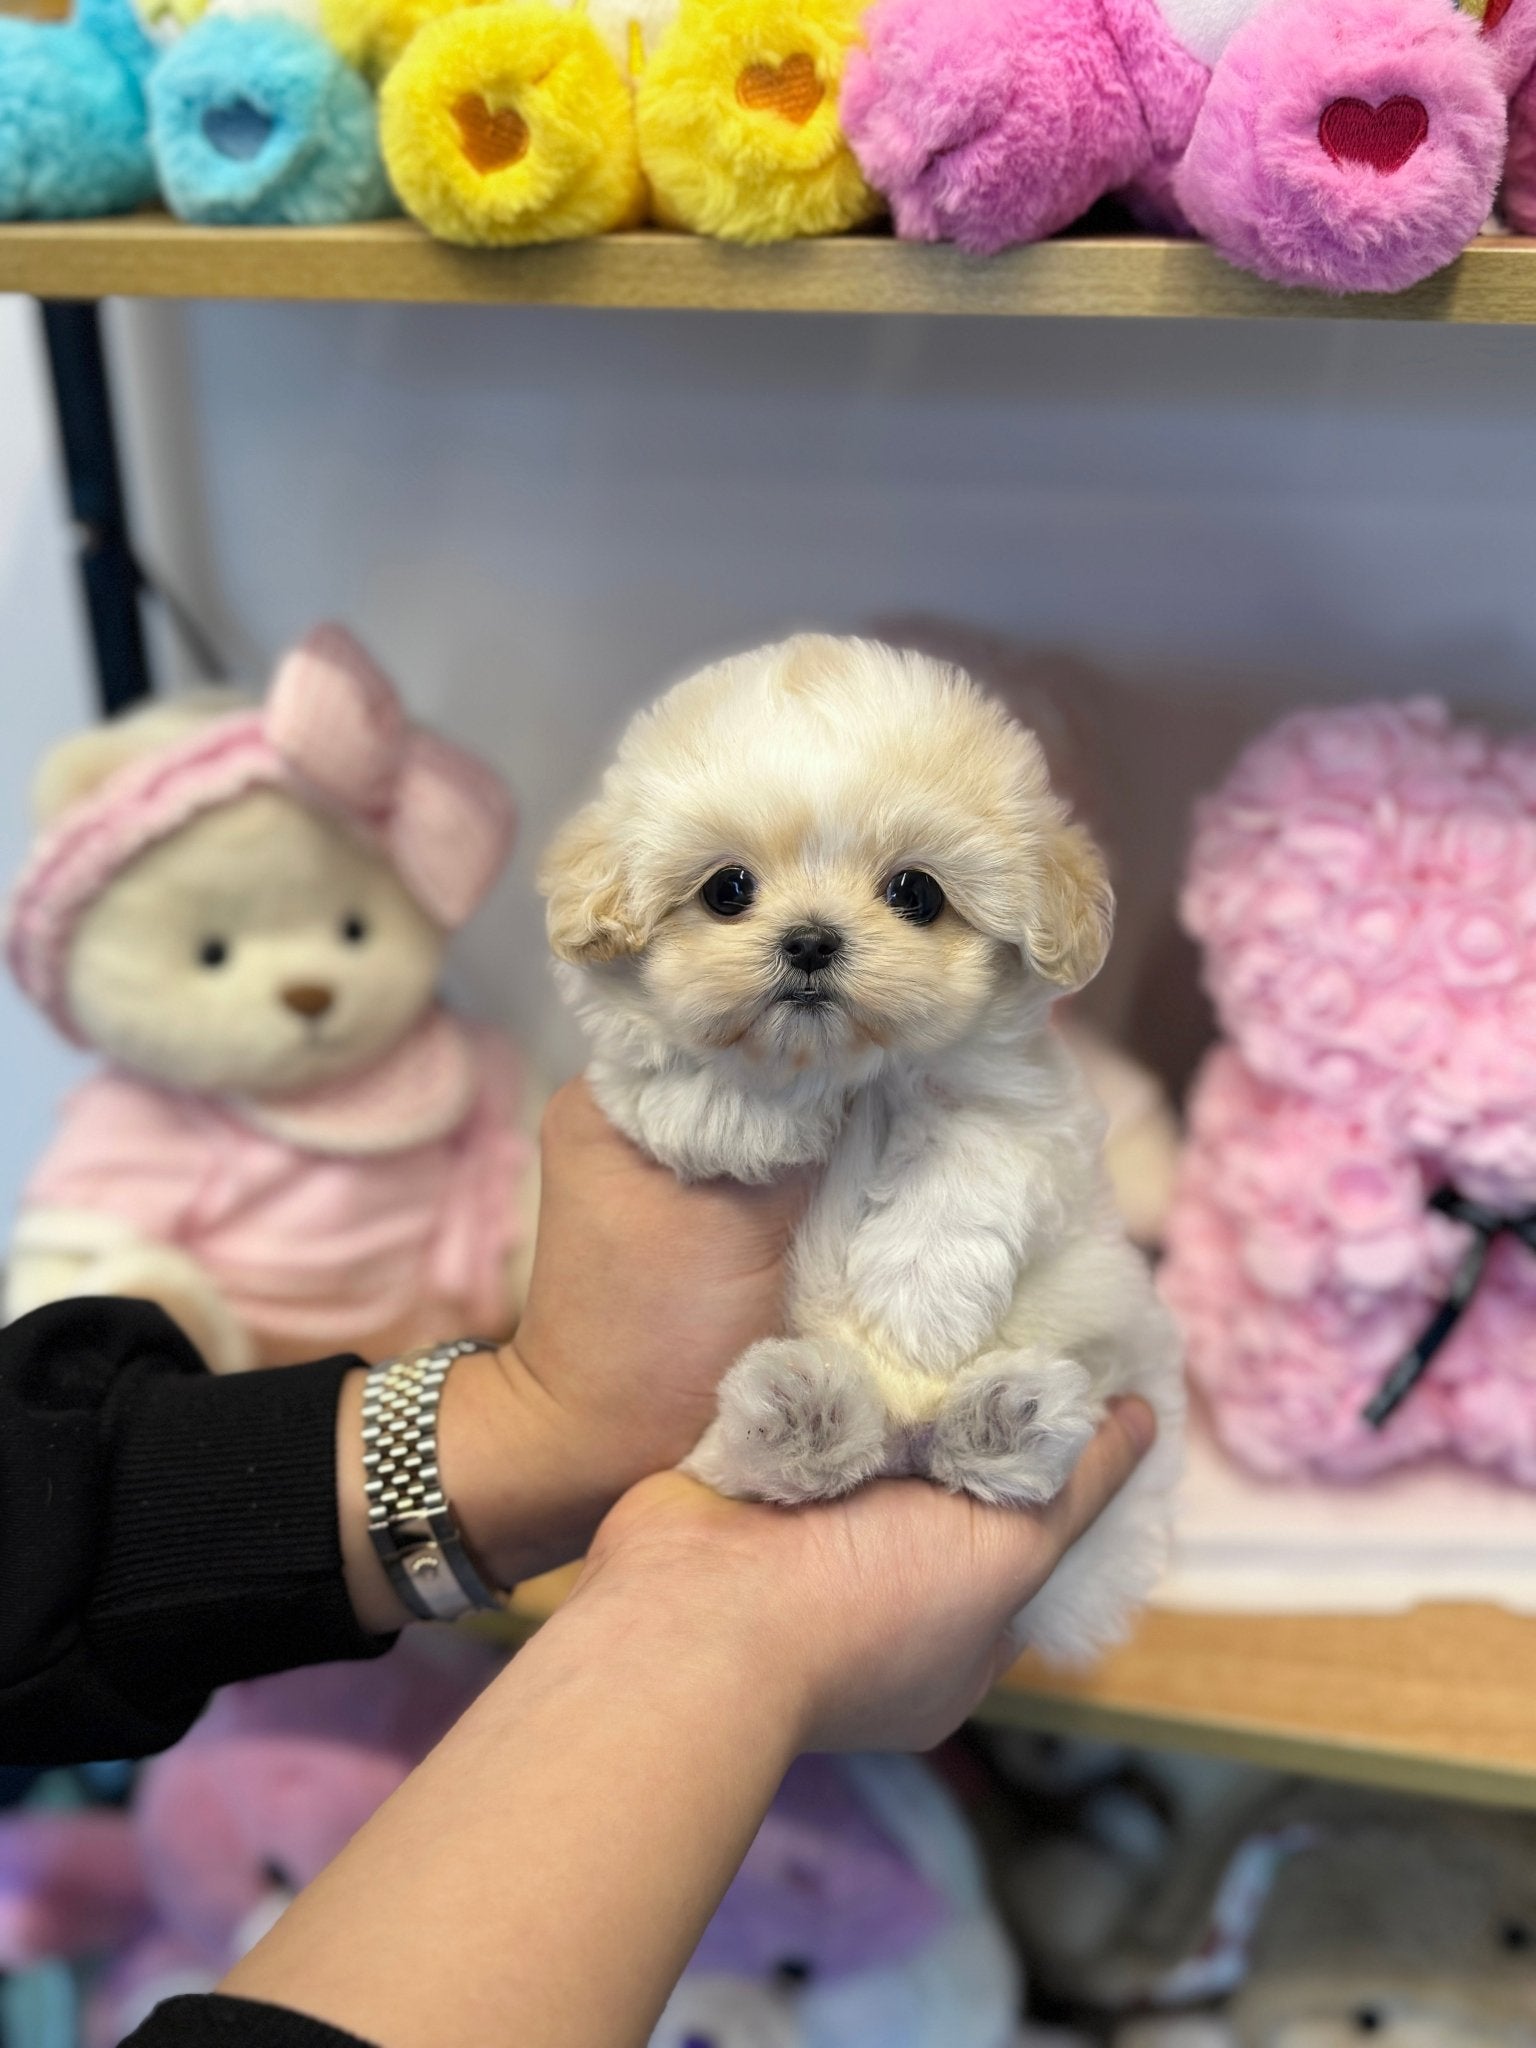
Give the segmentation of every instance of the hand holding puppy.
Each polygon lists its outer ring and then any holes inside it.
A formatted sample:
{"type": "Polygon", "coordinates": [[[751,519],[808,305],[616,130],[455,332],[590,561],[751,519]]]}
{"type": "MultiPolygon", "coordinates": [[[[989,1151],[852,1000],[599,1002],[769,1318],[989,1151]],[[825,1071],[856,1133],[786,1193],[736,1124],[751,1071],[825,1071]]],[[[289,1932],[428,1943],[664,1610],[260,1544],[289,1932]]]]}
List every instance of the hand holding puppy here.
{"type": "Polygon", "coordinates": [[[616,1614],[667,1612],[707,1617],[715,1640],[738,1641],[737,1655],[768,1696],[782,1699],[794,1750],[928,1750],[952,1734],[1018,1654],[1010,1624],[1135,1472],[1155,1438],[1156,1419],[1143,1401],[1115,1401],[1060,1492],[1046,1506],[1020,1514],[910,1481],[879,1481],[838,1504],[812,1506],[790,1514],[721,1497],[675,1471],[649,1479],[624,1497],[599,1530],[574,1601],[597,1606],[611,1599],[616,1614]]]}

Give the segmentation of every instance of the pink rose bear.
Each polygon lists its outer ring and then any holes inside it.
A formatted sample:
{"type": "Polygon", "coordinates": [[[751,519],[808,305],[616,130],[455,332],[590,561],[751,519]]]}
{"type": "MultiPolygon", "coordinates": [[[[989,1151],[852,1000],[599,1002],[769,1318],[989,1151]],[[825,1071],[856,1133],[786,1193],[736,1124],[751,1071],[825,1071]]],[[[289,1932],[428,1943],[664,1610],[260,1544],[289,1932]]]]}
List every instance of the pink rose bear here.
{"type": "MultiPolygon", "coordinates": [[[[876,0],[846,74],[842,110],[846,131],[868,180],[889,199],[899,233],[912,240],[950,240],[981,254],[1043,238],[1069,225],[1105,194],[1121,191],[1151,223],[1199,232],[1230,261],[1278,283],[1342,292],[1403,290],[1451,262],[1481,226],[1495,201],[1509,134],[1508,105],[1536,61],[1534,0],[1471,0],[1460,10],[1443,0],[876,0]]],[[[1536,141],[1516,120],[1515,199],[1529,178],[1536,217],[1536,141]]]]}
{"type": "Polygon", "coordinates": [[[1205,977],[1227,1040],[1208,1056],[1192,1095],[1189,1139],[1165,1239],[1164,1292],[1184,1328],[1190,1367],[1227,1448],[1261,1473],[1352,1478],[1428,1454],[1450,1452],[1536,1487],[1536,736],[1499,743],[1450,721],[1441,705],[1420,701],[1290,717],[1249,749],[1224,787],[1200,807],[1183,906],[1186,925],[1205,948],[1205,977]]]}

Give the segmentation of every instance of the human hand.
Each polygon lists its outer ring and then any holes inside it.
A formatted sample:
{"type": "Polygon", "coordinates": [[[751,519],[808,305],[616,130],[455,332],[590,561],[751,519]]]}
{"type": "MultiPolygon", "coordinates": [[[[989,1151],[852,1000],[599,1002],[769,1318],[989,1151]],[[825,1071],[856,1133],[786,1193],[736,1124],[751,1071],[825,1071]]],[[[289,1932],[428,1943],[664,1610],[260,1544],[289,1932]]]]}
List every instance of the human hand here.
{"type": "Polygon", "coordinates": [[[1115,1401],[1061,1493],[1042,1509],[994,1508],[916,1480],[879,1481],[838,1502],[786,1509],[728,1500],[673,1472],[648,1479],[625,1495],[599,1529],[572,1601],[608,1605],[617,1626],[645,1610],[693,1616],[702,1654],[726,1653],[747,1663],[766,1693],[777,1693],[799,1749],[927,1749],[955,1730],[1013,1658],[1007,1625],[1128,1478],[1154,1439],[1152,1409],[1135,1398],[1115,1401]]]}
{"type": "MultiPolygon", "coordinates": [[[[578,1556],[613,1503],[638,1480],[673,1465],[690,1451],[714,1414],[716,1383],[744,1348],[780,1328],[785,1254],[810,1186],[806,1174],[751,1188],[725,1181],[683,1184],[617,1133],[579,1079],[555,1093],[542,1120],[540,1216],[527,1308],[513,1342],[459,1359],[444,1387],[438,1429],[440,1470],[469,1548],[492,1581],[508,1586],[578,1556]]],[[[338,1483],[344,1565],[354,1606],[363,1625],[383,1632],[404,1618],[367,1538],[359,1456],[361,1374],[343,1390],[338,1426],[338,1483]]]]}
{"type": "Polygon", "coordinates": [[[598,1107],[583,1079],[558,1090],[545,1114],[541,1143],[542,1182],[538,1234],[527,1307],[510,1351],[515,1362],[569,1417],[584,1449],[613,1478],[615,1495],[643,1476],[675,1464],[691,1450],[713,1415],[717,1381],[746,1347],[782,1327],[784,1259],[810,1185],[804,1174],[752,1188],[725,1179],[684,1184],[621,1135],[598,1107]]]}

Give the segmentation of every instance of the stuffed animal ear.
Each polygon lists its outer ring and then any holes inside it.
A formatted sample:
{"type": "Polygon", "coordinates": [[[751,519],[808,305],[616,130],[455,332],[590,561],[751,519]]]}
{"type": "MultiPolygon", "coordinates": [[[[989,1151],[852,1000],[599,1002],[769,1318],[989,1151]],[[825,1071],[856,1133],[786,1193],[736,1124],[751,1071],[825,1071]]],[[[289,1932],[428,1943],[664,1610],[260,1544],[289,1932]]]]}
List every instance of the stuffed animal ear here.
{"type": "Polygon", "coordinates": [[[210,689],[144,705],[61,742],[45,756],[34,778],[31,797],[34,820],[40,828],[51,824],[67,809],[88,796],[120,770],[147,755],[175,743],[214,718],[245,708],[250,700],[239,692],[210,689]]]}
{"type": "Polygon", "coordinates": [[[619,845],[610,804],[601,797],[581,810],[556,834],[541,863],[538,880],[547,901],[546,913],[549,942],[558,959],[575,964],[598,964],[643,950],[655,925],[655,913],[644,909],[619,845]]]}
{"type": "Polygon", "coordinates": [[[1035,858],[1035,871],[1021,939],[1029,960],[1043,977],[1067,991],[1077,990],[1093,979],[1104,963],[1113,931],[1114,899],[1102,854],[1088,832],[1079,825],[1063,823],[1052,828],[1040,841],[1035,858]]]}

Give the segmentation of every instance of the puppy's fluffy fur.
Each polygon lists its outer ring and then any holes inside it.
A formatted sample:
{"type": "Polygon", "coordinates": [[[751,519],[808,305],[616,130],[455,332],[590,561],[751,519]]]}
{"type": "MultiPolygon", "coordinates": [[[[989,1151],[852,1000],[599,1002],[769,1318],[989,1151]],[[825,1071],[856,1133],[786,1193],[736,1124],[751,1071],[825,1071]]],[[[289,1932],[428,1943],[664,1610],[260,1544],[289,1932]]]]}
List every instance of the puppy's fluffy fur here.
{"type": "Polygon", "coordinates": [[[1179,1447],[1183,1390],[1173,1329],[1115,1218],[1100,1164],[1101,1117],[1048,1022],[1052,999],[1096,973],[1109,942],[1113,901],[1097,849],[1051,790],[1039,744],[956,670],[869,642],[803,637],[721,663],[680,684],[631,724],[599,796],[557,835],[543,870],[551,944],[596,1049],[590,1080],[618,1127],[682,1176],[760,1180],[798,1162],[824,1169],[793,1250],[788,1337],[755,1344],[731,1370],[690,1470],[727,1493],[791,1503],[838,1495],[879,1474],[918,1473],[991,1502],[1042,1503],[1059,1492],[1112,1393],[1136,1389],[1158,1409],[1160,1440],[1136,1477],[1021,1616],[1021,1633],[1056,1658],[1084,1657],[1116,1638],[1160,1571],[1179,1447]],[[944,908],[920,925],[885,900],[891,877],[915,869],[940,883],[944,908]],[[808,926],[841,939],[835,958],[813,975],[786,959],[784,938],[808,926]],[[738,915],[716,915],[700,888],[723,867],[748,871],[752,900],[738,915]]]}

